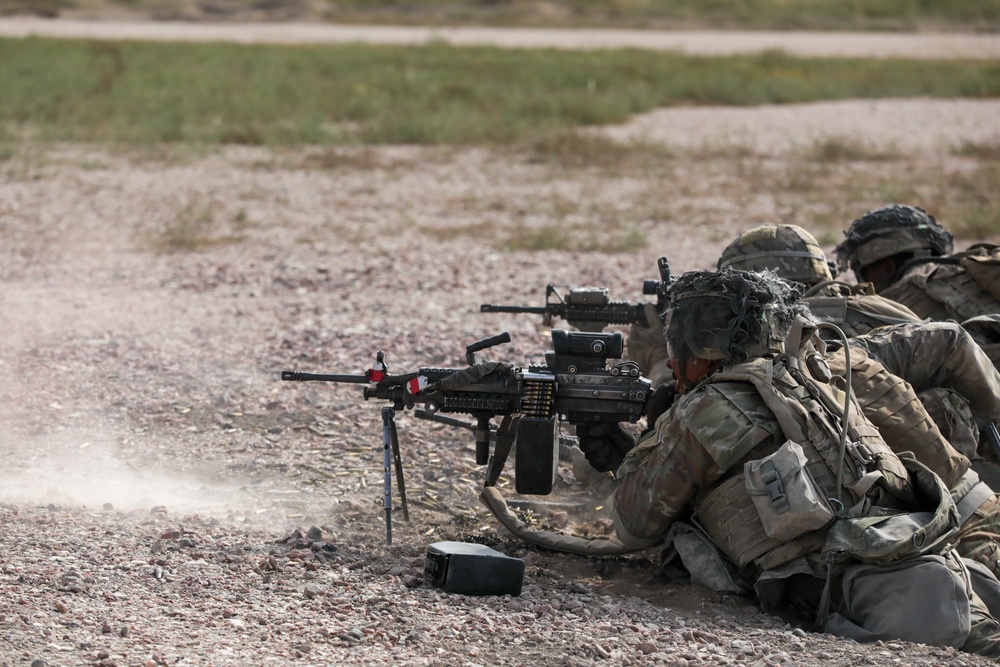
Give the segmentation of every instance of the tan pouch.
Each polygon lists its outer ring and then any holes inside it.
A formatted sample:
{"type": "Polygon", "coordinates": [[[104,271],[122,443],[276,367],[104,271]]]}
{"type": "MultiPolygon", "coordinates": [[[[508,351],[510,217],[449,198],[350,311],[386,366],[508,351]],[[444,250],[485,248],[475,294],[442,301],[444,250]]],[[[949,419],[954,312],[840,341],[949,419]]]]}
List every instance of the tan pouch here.
{"type": "Polygon", "coordinates": [[[764,458],[746,463],[743,469],[746,483],[767,535],[773,539],[784,542],[792,540],[808,532],[818,530],[830,524],[836,517],[831,505],[806,468],[807,459],[800,445],[789,439],[774,453],[764,458]]]}
{"type": "Polygon", "coordinates": [[[994,299],[1000,301],[1000,249],[994,248],[985,248],[986,252],[980,251],[981,254],[970,255],[962,258],[961,265],[984,291],[988,292],[994,299]]]}

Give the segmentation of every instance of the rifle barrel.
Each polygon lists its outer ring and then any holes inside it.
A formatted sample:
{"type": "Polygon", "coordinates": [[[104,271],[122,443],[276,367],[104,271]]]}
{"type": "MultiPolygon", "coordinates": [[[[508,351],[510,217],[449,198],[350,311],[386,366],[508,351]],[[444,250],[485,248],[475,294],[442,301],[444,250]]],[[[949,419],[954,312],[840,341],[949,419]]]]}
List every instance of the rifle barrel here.
{"type": "Polygon", "coordinates": [[[298,371],[281,371],[281,381],[295,381],[299,382],[308,381],[336,382],[343,383],[356,383],[358,384],[369,383],[368,378],[362,375],[332,374],[316,374],[298,371]]]}
{"type": "Polygon", "coordinates": [[[481,304],[481,312],[508,313],[517,313],[544,314],[548,313],[550,309],[546,307],[516,306],[493,304],[481,304]]]}

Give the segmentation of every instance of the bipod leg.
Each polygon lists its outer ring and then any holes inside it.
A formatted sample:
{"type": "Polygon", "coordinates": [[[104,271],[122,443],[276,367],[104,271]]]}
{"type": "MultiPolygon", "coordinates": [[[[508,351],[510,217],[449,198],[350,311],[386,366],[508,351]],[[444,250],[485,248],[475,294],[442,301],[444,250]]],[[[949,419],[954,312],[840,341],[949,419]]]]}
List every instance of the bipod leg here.
{"type": "Polygon", "coordinates": [[[384,406],[382,410],[383,426],[384,477],[384,494],[383,501],[386,525],[387,544],[392,545],[391,508],[391,446],[395,432],[394,408],[390,406],[384,406]]]}
{"type": "Polygon", "coordinates": [[[395,421],[393,419],[391,425],[391,445],[392,455],[394,463],[397,486],[400,496],[403,515],[403,520],[407,522],[409,521],[408,507],[407,503],[399,443],[395,421]]]}

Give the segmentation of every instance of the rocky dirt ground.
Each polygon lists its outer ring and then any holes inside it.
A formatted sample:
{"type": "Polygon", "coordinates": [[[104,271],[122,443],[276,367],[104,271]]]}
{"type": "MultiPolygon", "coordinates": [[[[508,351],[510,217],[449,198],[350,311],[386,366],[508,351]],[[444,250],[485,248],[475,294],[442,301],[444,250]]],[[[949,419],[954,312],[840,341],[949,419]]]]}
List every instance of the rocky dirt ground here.
{"type": "MultiPolygon", "coordinates": [[[[420,148],[163,150],[131,151],[75,146],[20,146],[0,162],[0,431],[0,665],[138,666],[320,664],[476,665],[744,665],[987,664],[975,656],[908,643],[861,645],[814,633],[784,618],[759,613],[751,602],[660,580],[654,552],[599,559],[553,553],[513,540],[477,501],[483,471],[475,465],[471,433],[404,415],[398,417],[410,520],[403,522],[396,494],[392,545],[385,544],[380,403],[363,401],[359,386],[280,383],[281,369],[361,374],[383,349],[391,372],[463,364],[465,344],[507,330],[514,340],[487,355],[523,365],[539,362],[550,340],[535,316],[479,314],[481,302],[541,304],[546,284],[607,286],[615,299],[641,301],[640,280],[654,277],[656,257],[667,253],[675,271],[710,267],[729,239],[746,226],[774,221],[848,220],[887,197],[877,189],[843,202],[849,186],[896,170],[933,202],[943,179],[990,166],[996,153],[955,153],[955,143],[1000,141],[998,103],[914,101],[742,110],[661,111],[606,133],[669,146],[655,164],[564,164],[509,150],[420,148]],[[445,593],[422,578],[426,546],[441,540],[476,541],[526,561],[523,593],[518,597],[474,597],[445,593]],[[870,151],[891,146],[890,157],[817,161],[809,146],[862,128],[870,151]]],[[[608,536],[607,483],[566,462],[551,497],[518,497],[508,476],[501,483],[524,519],[535,526],[595,537],[608,536]]]]}

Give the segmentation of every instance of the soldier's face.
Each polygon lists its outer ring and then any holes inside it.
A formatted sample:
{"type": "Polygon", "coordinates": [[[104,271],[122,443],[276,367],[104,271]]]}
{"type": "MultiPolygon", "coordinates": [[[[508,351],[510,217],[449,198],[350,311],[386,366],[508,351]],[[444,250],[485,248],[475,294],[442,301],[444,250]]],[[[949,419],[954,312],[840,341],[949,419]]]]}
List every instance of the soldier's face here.
{"type": "Polygon", "coordinates": [[[675,357],[670,357],[667,362],[676,380],[676,389],[678,393],[683,394],[722,367],[723,363],[719,360],[712,360],[696,357],[691,361],[683,363],[675,357]]]}
{"type": "Polygon", "coordinates": [[[891,284],[895,276],[897,269],[897,264],[894,258],[886,258],[860,268],[856,270],[856,276],[859,281],[873,283],[877,291],[891,284]]]}

